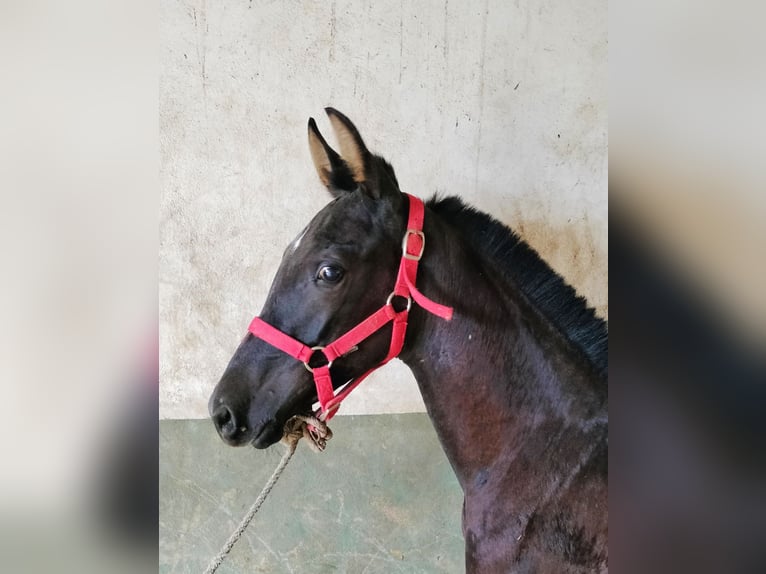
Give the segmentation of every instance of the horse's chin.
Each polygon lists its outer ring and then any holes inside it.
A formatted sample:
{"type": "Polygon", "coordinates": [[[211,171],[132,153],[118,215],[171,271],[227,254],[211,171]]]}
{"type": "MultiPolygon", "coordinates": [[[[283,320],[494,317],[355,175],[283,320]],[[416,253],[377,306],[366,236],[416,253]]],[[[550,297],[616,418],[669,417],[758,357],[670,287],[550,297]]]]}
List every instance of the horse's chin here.
{"type": "Polygon", "coordinates": [[[276,421],[272,421],[263,426],[255,435],[250,443],[257,449],[264,449],[280,441],[283,435],[283,426],[276,423],[276,421]]]}

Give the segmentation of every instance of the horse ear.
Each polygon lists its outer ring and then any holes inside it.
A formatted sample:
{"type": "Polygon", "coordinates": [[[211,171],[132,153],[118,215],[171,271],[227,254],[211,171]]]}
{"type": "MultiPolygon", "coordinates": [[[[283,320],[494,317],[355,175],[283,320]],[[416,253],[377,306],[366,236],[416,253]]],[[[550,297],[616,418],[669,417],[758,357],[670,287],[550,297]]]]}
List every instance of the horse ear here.
{"type": "Polygon", "coordinates": [[[380,199],[386,196],[397,198],[401,195],[392,168],[382,159],[370,153],[366,147],[358,131],[354,125],[345,115],[333,108],[329,107],[324,109],[329,118],[338,141],[343,162],[347,165],[354,180],[359,186],[362,192],[374,199],[380,199]]]}
{"type": "Polygon", "coordinates": [[[320,179],[335,198],[342,193],[352,191],[357,187],[352,174],[348,166],[335,150],[331,148],[319,131],[314,119],[310,118],[308,124],[308,139],[310,152],[315,168],[320,179]]]}
{"type": "Polygon", "coordinates": [[[344,115],[333,108],[329,107],[324,109],[329,118],[336,136],[340,148],[340,152],[343,159],[348,166],[355,182],[361,184],[368,180],[367,174],[370,154],[365,145],[358,131],[351,121],[344,115]]]}

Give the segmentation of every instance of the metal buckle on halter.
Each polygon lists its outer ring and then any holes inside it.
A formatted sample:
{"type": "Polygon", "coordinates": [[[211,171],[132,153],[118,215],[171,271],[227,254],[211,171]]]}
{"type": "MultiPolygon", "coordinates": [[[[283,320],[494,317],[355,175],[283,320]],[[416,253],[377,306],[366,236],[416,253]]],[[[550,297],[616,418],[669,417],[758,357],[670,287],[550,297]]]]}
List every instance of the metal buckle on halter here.
{"type": "Polygon", "coordinates": [[[425,237],[423,232],[418,230],[407,229],[403,238],[402,247],[402,256],[406,259],[417,261],[420,261],[423,255],[425,246],[425,237]],[[416,255],[410,254],[407,249],[408,245],[408,239],[413,235],[419,236],[421,240],[421,245],[419,253],[416,255]]]}
{"type": "MultiPolygon", "coordinates": [[[[314,354],[313,352],[308,361],[303,362],[304,367],[312,374],[315,370],[309,364],[310,361],[314,354]]],[[[325,347],[323,346],[315,346],[310,348],[313,351],[324,351],[325,347]]],[[[321,365],[324,367],[330,368],[334,362],[332,360],[328,360],[328,363],[325,365],[321,365]]],[[[327,359],[326,354],[324,359],[327,359]]]]}
{"type": "MultiPolygon", "coordinates": [[[[411,308],[412,302],[412,297],[403,295],[397,295],[394,291],[388,297],[386,301],[386,306],[393,306],[392,301],[394,297],[398,297],[405,298],[407,301],[406,311],[409,312],[411,308]]],[[[397,311],[394,309],[395,312],[400,312],[402,311],[397,311]]]]}

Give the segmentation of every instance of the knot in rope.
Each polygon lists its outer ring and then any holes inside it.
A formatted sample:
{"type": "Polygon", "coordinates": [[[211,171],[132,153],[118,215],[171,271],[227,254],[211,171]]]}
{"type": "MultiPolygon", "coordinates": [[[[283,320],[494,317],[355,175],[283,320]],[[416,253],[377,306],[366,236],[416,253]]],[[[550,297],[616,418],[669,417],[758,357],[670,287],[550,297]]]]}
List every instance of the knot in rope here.
{"type": "Polygon", "coordinates": [[[296,415],[286,422],[284,429],[284,433],[281,442],[289,447],[302,438],[306,438],[311,449],[315,452],[321,452],[325,450],[327,441],[331,439],[333,435],[326,423],[311,415],[296,415]]]}

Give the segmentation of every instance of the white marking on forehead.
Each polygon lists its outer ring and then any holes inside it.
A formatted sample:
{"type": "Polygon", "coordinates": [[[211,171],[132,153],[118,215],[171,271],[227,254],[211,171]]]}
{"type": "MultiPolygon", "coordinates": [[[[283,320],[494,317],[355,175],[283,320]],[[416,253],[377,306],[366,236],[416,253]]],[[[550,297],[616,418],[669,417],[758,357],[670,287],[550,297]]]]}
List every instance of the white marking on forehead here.
{"type": "Polygon", "coordinates": [[[307,231],[308,227],[306,227],[293,242],[291,248],[291,252],[295,252],[299,246],[301,242],[307,231]]]}

